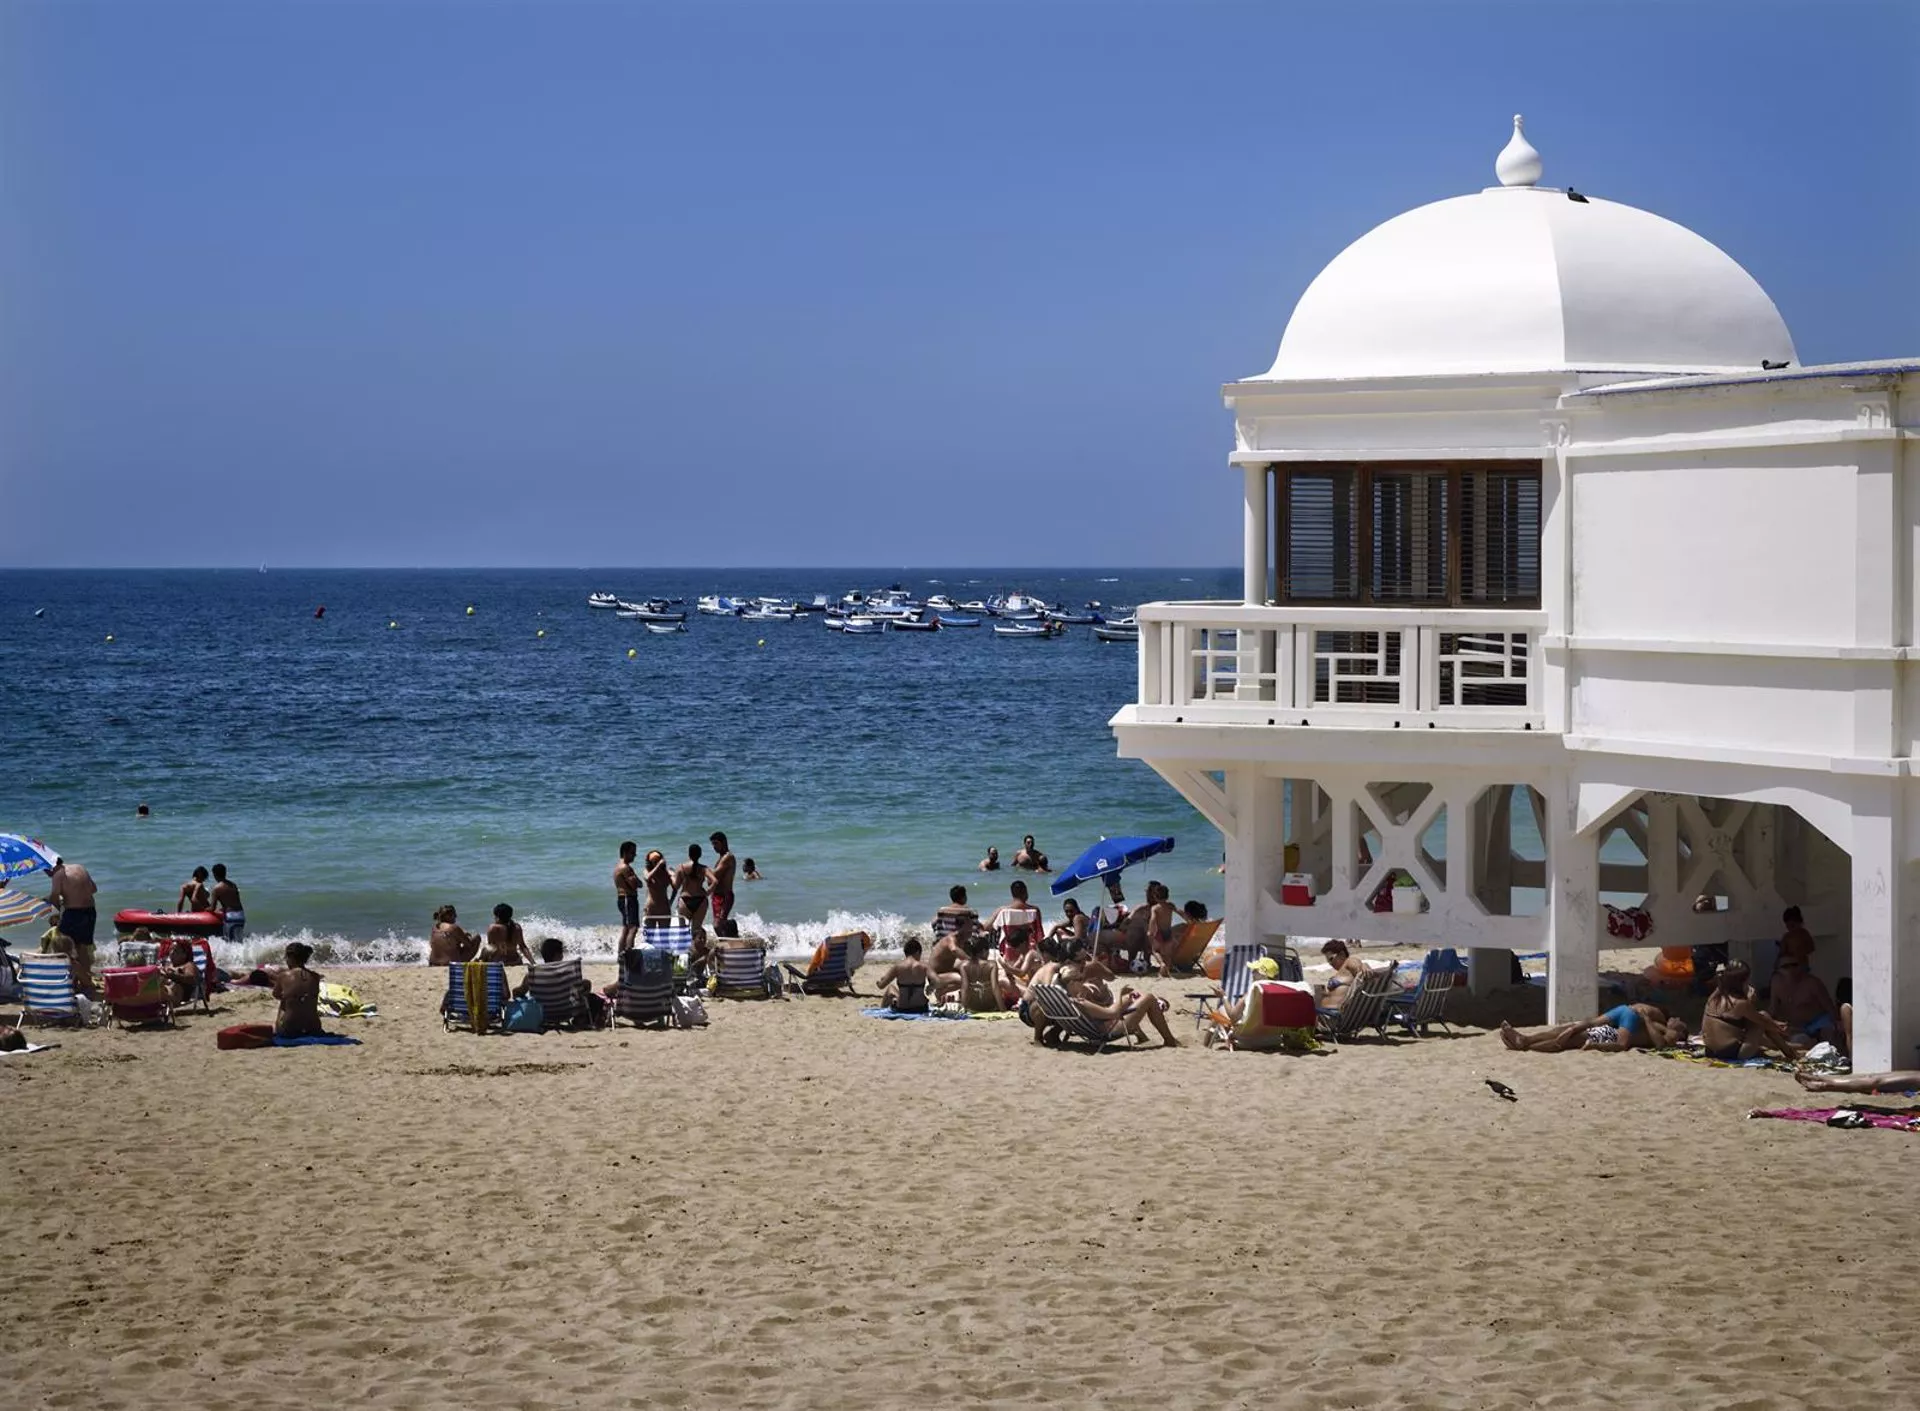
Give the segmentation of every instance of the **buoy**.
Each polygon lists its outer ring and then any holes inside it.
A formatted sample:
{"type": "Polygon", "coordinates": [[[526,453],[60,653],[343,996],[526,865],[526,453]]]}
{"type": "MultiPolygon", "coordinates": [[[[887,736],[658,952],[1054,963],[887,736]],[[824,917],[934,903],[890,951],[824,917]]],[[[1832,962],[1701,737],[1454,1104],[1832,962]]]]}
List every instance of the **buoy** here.
{"type": "Polygon", "coordinates": [[[630,659],[637,657],[637,651],[630,647],[627,652],[627,657],[630,659]]]}
{"type": "Polygon", "coordinates": [[[107,634],[105,640],[107,643],[111,643],[115,640],[113,634],[107,634]]]}
{"type": "Polygon", "coordinates": [[[475,611],[474,607],[471,605],[466,606],[466,615],[470,616],[474,615],[475,611]]]}
{"type": "Polygon", "coordinates": [[[759,639],[757,644],[760,648],[765,646],[765,639],[759,639]]]}
{"type": "Polygon", "coordinates": [[[544,629],[539,629],[536,634],[537,638],[544,638],[545,634],[544,629]]]}
{"type": "Polygon", "coordinates": [[[397,620],[390,620],[388,625],[390,630],[398,628],[397,620]]]}
{"type": "Polygon", "coordinates": [[[34,616],[36,618],[40,618],[44,617],[45,608],[35,609],[34,616]]]}

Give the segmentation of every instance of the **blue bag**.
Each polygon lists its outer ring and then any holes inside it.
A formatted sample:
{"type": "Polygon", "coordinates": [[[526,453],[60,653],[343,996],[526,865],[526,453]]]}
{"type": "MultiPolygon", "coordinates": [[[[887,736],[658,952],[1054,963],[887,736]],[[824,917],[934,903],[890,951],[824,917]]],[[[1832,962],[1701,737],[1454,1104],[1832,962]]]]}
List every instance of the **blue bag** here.
{"type": "Polygon", "coordinates": [[[509,1032],[540,1033],[544,1027],[544,1011],[539,1001],[530,994],[509,1001],[504,1012],[504,1029],[509,1032]]]}

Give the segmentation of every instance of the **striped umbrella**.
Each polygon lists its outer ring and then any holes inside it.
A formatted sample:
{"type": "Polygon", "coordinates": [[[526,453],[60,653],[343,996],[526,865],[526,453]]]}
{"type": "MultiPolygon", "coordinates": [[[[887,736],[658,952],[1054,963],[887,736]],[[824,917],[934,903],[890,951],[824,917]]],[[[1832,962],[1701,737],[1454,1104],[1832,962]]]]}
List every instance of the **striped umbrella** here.
{"type": "Polygon", "coordinates": [[[0,881],[52,869],[58,855],[40,840],[14,834],[0,833],[0,881]]]}
{"type": "Polygon", "coordinates": [[[42,921],[51,918],[54,913],[44,900],[15,887],[0,887],[0,928],[42,921]]]}

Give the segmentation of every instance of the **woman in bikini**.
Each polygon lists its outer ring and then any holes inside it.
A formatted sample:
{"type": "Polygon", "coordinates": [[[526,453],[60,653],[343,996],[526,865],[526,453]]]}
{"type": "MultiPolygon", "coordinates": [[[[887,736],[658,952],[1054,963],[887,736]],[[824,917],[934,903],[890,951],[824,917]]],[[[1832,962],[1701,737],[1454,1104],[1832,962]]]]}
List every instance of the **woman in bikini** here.
{"type": "Polygon", "coordinates": [[[673,877],[673,887],[677,896],[679,915],[690,924],[696,947],[703,947],[706,935],[704,924],[708,909],[709,869],[701,862],[702,850],[698,843],[688,846],[688,861],[677,869],[673,877]]]}
{"type": "Polygon", "coordinates": [[[642,879],[646,889],[646,901],[645,920],[669,921],[672,914],[672,876],[661,851],[651,850],[646,854],[645,868],[642,879]]]}
{"type": "Polygon", "coordinates": [[[1088,917],[1073,897],[1067,897],[1063,904],[1063,919],[1048,932],[1050,937],[1067,941],[1069,945],[1086,937],[1088,925],[1088,917]]]}
{"type": "Polygon", "coordinates": [[[487,931],[483,948],[478,958],[481,962],[508,965],[533,965],[534,959],[525,941],[521,926],[512,919],[513,914],[511,906],[501,902],[493,909],[494,921],[487,931]]]}
{"type": "Polygon", "coordinates": [[[457,922],[457,913],[454,906],[447,903],[434,912],[434,927],[430,937],[428,963],[434,967],[471,961],[475,956],[481,944],[481,938],[466,931],[457,922]]]}

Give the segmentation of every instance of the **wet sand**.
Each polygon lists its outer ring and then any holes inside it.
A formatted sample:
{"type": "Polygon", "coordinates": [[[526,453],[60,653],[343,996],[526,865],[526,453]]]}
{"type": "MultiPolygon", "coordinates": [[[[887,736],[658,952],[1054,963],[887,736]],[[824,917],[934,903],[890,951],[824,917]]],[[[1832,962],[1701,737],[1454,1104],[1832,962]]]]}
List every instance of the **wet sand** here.
{"type": "MultiPolygon", "coordinates": [[[[1867,1408],[1910,1403],[1919,1384],[1887,1329],[1904,1324],[1920,1261],[1910,1230],[1916,1137],[1743,1119],[1749,1107],[1809,1105],[1787,1074],[1706,1068],[1642,1055],[1511,1055],[1492,1034],[1353,1044],[1323,1057],[1147,1049],[1093,1056],[1035,1048],[1015,1023],[881,1023],[848,1000],[714,1005],[708,1031],[486,1037],[442,1032],[435,1010],[443,979],[419,969],[341,972],[382,1014],[332,1026],[365,1040],[358,1048],[216,1052],[215,1028],[270,1018],[271,1000],[242,991],[171,1032],[43,1032],[60,1050],[0,1062],[9,1265],[0,1383],[18,1407],[800,1406],[936,1404],[1489,1408],[1627,1406],[1867,1408]],[[1498,1101],[1482,1078],[1509,1083],[1520,1101],[1498,1101]]],[[[1480,1014],[1528,1019],[1537,991],[1480,1014]]]]}

